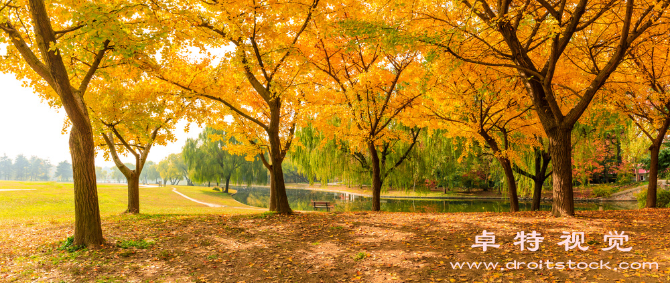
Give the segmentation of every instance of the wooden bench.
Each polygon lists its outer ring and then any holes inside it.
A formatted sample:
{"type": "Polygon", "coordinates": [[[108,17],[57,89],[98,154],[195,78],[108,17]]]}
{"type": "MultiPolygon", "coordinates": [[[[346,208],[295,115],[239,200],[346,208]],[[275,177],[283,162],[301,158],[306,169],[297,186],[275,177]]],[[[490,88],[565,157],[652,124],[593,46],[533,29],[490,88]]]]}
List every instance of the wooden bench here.
{"type": "Polygon", "coordinates": [[[331,208],[335,207],[330,202],[326,201],[311,201],[311,204],[315,210],[318,210],[320,208],[324,208],[329,212],[331,208]]]}

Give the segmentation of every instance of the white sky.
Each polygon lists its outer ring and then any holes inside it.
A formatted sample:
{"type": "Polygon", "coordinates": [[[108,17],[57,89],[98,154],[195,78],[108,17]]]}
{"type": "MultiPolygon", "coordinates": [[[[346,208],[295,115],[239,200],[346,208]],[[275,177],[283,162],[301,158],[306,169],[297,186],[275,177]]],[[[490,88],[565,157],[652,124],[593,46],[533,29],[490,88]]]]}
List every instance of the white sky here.
{"type": "MultiPolygon", "coordinates": [[[[21,83],[11,74],[0,73],[0,156],[6,154],[13,159],[19,154],[23,154],[29,157],[33,155],[43,158],[47,158],[55,165],[64,160],[70,161],[68,134],[61,134],[64,119],[66,114],[64,110],[51,108],[46,102],[42,102],[38,95],[33,93],[31,89],[22,87],[21,83]]],[[[185,123],[180,123],[177,127],[176,135],[177,141],[166,146],[157,146],[153,147],[147,159],[157,162],[171,154],[180,152],[187,138],[196,138],[203,129],[192,123],[189,133],[184,132],[185,123]]],[[[96,166],[107,167],[115,166],[112,161],[105,161],[101,153],[96,159],[96,166]]],[[[135,163],[129,158],[121,158],[125,162],[135,163]]]]}

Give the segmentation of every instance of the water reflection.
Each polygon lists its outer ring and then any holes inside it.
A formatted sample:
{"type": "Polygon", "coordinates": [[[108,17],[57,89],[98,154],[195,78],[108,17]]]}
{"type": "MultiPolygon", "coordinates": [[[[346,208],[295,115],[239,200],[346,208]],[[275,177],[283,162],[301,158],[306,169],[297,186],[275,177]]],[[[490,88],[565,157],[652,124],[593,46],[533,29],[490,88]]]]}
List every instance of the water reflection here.
{"type": "MultiPolygon", "coordinates": [[[[382,211],[403,212],[509,212],[509,203],[504,200],[432,200],[410,199],[381,199],[381,207],[382,211]]],[[[314,210],[310,203],[312,201],[329,201],[335,204],[334,211],[366,211],[371,210],[371,198],[345,193],[328,192],[299,189],[286,189],[290,207],[295,210],[314,210]]],[[[235,187],[237,193],[232,197],[242,203],[253,206],[267,208],[269,203],[270,192],[268,187],[235,187]]],[[[575,210],[608,210],[637,209],[636,202],[605,202],[601,203],[575,203],[575,210]]],[[[530,210],[531,202],[519,202],[519,210],[530,210]]],[[[551,211],[551,203],[543,203],[540,210],[551,211]]]]}

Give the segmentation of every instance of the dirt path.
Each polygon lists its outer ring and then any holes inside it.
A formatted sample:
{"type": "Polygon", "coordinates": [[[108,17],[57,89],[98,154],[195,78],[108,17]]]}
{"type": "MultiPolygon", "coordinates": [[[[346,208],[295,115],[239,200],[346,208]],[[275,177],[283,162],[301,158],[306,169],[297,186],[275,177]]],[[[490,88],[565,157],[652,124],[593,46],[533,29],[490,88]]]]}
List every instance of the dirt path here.
{"type": "Polygon", "coordinates": [[[177,191],[174,187],[172,191],[187,199],[197,203],[202,204],[209,207],[227,207],[223,205],[214,204],[200,201],[189,197],[177,191]]]}
{"type": "MultiPolygon", "coordinates": [[[[630,189],[615,193],[611,195],[610,200],[636,200],[635,194],[636,194],[647,187],[649,185],[643,185],[641,186],[635,187],[630,189]]],[[[658,180],[658,187],[659,189],[667,186],[667,180],[658,180]]]]}

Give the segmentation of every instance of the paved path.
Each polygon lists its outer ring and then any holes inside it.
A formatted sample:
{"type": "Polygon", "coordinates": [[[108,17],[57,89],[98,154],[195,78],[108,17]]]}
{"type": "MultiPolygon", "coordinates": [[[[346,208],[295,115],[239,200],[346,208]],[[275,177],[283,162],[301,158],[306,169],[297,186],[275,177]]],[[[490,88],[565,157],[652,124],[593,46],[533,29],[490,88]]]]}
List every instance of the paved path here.
{"type": "MultiPolygon", "coordinates": [[[[647,185],[644,185],[640,186],[623,191],[612,194],[609,199],[616,200],[636,200],[636,198],[635,194],[636,194],[644,189],[645,189],[649,186],[647,185]]],[[[658,180],[657,187],[659,189],[660,189],[667,186],[668,184],[667,180],[658,180]]]]}
{"type": "Polygon", "coordinates": [[[187,199],[197,203],[205,205],[209,207],[225,207],[227,206],[215,204],[203,202],[189,197],[177,191],[174,187],[172,191],[178,194],[187,199]]]}

